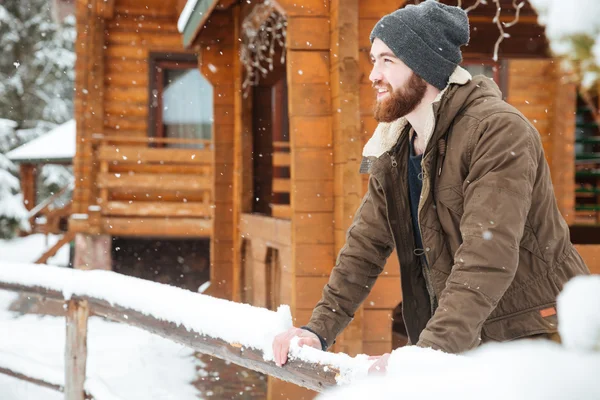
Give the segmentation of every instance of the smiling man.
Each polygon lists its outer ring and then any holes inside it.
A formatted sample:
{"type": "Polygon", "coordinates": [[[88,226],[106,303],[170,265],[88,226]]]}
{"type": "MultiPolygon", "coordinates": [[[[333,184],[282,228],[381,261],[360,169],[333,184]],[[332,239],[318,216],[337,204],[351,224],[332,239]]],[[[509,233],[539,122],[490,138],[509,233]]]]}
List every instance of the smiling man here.
{"type": "MultiPolygon", "coordinates": [[[[305,327],[292,329],[277,336],[273,344],[275,360],[280,366],[286,362],[290,339],[299,335],[301,344],[326,350],[352,319],[355,311],[368,295],[392,250],[396,249],[400,261],[404,318],[410,343],[458,354],[488,341],[507,341],[523,338],[555,338],[557,330],[555,301],[566,280],[589,271],[570,241],[568,227],[557,208],[549,171],[538,132],[520,112],[502,100],[501,94],[494,82],[483,76],[473,77],[458,65],[462,60],[460,47],[469,43],[468,17],[463,10],[429,0],[417,6],[408,6],[382,18],[371,33],[373,67],[370,77],[377,94],[374,116],[380,123],[364,149],[361,170],[370,174],[368,191],[347,234],[347,239],[309,322],[305,327]]],[[[385,356],[377,364],[385,367],[385,356]]]]}

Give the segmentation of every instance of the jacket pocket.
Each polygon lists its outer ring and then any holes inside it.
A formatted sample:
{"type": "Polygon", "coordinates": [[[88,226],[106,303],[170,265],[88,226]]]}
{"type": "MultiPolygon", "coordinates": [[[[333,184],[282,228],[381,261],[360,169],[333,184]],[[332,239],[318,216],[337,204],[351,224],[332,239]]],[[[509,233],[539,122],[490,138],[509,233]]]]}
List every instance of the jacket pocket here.
{"type": "Polygon", "coordinates": [[[545,261],[541,252],[538,245],[537,239],[534,232],[532,228],[526,224],[524,228],[523,236],[522,236],[520,244],[520,248],[524,249],[545,263],[545,261]]]}
{"type": "Polygon", "coordinates": [[[501,342],[514,340],[540,334],[557,332],[557,325],[556,306],[554,302],[543,306],[539,306],[520,312],[490,320],[485,323],[482,330],[482,342],[496,341],[501,342]]]}
{"type": "Polygon", "coordinates": [[[464,212],[464,198],[462,192],[462,185],[454,185],[456,186],[445,187],[438,190],[435,195],[438,202],[444,205],[447,209],[460,216],[462,216],[464,212]]]}

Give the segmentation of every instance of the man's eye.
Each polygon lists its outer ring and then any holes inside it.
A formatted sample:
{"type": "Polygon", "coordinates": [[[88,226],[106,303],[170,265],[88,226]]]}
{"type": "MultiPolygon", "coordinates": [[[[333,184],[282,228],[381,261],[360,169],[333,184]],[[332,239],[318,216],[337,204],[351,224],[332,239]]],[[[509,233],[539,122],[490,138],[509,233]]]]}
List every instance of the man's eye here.
{"type": "Polygon", "coordinates": [[[385,63],[389,63],[387,62],[391,63],[393,61],[391,59],[385,58],[384,61],[385,63]]]}

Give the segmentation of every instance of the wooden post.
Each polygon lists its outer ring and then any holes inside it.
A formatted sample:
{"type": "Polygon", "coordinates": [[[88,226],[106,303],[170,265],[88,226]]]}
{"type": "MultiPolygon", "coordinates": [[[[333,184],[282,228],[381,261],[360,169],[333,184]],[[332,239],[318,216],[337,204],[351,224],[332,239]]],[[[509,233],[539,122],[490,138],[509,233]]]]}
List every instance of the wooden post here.
{"type": "Polygon", "coordinates": [[[37,170],[35,164],[26,163],[20,164],[20,172],[21,190],[23,194],[23,199],[26,210],[30,210],[34,208],[36,204],[35,198],[36,188],[36,174],[37,170]]]}
{"type": "Polygon", "coordinates": [[[75,237],[75,245],[74,268],[88,270],[95,269],[112,270],[112,243],[111,236],[107,235],[95,235],[81,234],[77,233],[75,237]]]}
{"type": "Polygon", "coordinates": [[[84,387],[86,375],[87,343],[87,324],[89,313],[88,301],[84,300],[82,301],[73,299],[68,302],[66,325],[65,368],[65,400],[84,400],[85,396],[84,387]]]}

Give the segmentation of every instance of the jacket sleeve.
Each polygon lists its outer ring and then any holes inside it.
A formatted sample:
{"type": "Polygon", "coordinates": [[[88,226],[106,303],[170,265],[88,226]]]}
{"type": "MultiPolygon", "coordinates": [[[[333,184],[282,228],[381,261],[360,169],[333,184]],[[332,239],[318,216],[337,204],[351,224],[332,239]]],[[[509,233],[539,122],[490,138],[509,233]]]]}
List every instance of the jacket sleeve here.
{"type": "Polygon", "coordinates": [[[480,336],[482,327],[513,280],[519,262],[519,247],[530,207],[536,168],[534,140],[539,140],[535,131],[520,115],[511,113],[497,113],[481,121],[473,134],[473,151],[468,155],[469,171],[463,184],[464,202],[464,213],[459,224],[463,242],[454,256],[454,264],[444,289],[440,294],[436,311],[421,334],[417,346],[430,347],[452,353],[460,353],[477,346],[481,340],[480,336]]]}
{"type": "Polygon", "coordinates": [[[386,204],[383,193],[375,178],[370,177],[368,191],[355,215],[353,222],[346,234],[346,242],[339,254],[335,266],[331,272],[329,280],[322,292],[322,297],[314,309],[310,320],[306,327],[320,336],[325,340],[328,348],[333,344],[336,337],[349,323],[352,319],[356,310],[369,294],[377,278],[382,271],[393,248],[393,243],[387,219],[386,204]]]}

